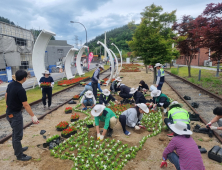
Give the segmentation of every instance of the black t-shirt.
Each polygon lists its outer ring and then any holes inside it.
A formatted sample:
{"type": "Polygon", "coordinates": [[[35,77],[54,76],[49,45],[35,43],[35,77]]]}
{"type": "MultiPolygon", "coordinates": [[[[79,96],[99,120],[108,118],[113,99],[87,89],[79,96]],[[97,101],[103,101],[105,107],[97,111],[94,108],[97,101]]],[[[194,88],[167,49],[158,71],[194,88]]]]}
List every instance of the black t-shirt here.
{"type": "Polygon", "coordinates": [[[39,81],[40,83],[45,82],[50,82],[50,83],[55,81],[53,79],[50,75],[48,78],[42,77],[41,78],[39,81]]]}
{"type": "Polygon", "coordinates": [[[12,82],[8,85],[6,92],[7,92],[7,99],[6,103],[8,107],[7,109],[10,111],[21,111],[23,105],[22,102],[26,102],[27,100],[26,92],[24,88],[23,89],[22,84],[16,81],[12,82]]]}

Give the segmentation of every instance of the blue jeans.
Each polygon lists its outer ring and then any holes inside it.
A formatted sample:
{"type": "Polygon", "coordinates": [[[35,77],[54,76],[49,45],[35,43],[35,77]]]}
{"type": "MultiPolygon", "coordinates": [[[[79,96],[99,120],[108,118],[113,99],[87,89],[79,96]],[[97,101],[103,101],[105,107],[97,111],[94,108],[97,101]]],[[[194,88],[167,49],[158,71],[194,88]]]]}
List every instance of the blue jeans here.
{"type": "Polygon", "coordinates": [[[80,94],[81,97],[86,91],[89,91],[87,90],[93,91],[92,86],[88,85],[85,85],[84,89],[80,94]]]}
{"type": "Polygon", "coordinates": [[[158,90],[161,90],[163,85],[163,83],[161,84],[159,83],[157,87],[158,90]]]}
{"type": "Polygon", "coordinates": [[[93,103],[93,99],[91,98],[87,98],[89,99],[85,99],[83,102],[83,103],[85,107],[90,106],[91,106],[95,103],[93,103]]]}
{"type": "Polygon", "coordinates": [[[177,154],[174,152],[170,153],[167,155],[167,157],[172,164],[174,164],[177,170],[180,170],[179,158],[177,154]]]}

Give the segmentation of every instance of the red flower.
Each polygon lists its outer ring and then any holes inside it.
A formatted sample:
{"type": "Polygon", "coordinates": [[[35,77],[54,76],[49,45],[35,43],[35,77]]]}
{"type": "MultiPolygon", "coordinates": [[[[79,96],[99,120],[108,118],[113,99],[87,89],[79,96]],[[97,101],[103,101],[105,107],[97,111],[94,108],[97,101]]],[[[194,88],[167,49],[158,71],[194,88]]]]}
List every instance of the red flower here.
{"type": "Polygon", "coordinates": [[[67,121],[62,121],[55,127],[58,128],[65,128],[69,125],[67,121]]]}
{"type": "Polygon", "coordinates": [[[71,115],[71,119],[77,119],[81,116],[80,115],[76,113],[73,115],[71,115]]]}

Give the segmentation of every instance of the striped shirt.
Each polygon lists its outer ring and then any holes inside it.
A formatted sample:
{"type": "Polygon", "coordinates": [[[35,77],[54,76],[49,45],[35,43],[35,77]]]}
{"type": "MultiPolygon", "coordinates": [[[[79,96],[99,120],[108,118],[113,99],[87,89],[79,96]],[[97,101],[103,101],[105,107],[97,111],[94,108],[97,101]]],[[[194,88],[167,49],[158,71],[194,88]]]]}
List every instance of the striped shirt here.
{"type": "Polygon", "coordinates": [[[197,145],[193,139],[192,137],[188,138],[187,138],[183,135],[179,136],[174,136],[168,145],[165,149],[163,153],[163,158],[167,159],[167,155],[175,150],[176,150],[176,152],[179,157],[180,169],[183,170],[205,170],[205,169],[201,155],[197,145]]]}

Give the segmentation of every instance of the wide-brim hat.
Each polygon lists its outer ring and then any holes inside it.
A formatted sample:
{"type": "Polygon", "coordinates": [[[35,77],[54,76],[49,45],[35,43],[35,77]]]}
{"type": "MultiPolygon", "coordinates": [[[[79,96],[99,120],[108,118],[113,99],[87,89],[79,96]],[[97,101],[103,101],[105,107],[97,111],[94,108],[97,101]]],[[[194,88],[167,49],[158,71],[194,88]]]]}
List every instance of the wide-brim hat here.
{"type": "Polygon", "coordinates": [[[157,67],[162,66],[162,64],[158,63],[156,63],[154,67],[156,68],[157,67]]]}
{"type": "Polygon", "coordinates": [[[100,104],[97,104],[91,111],[92,116],[96,117],[100,115],[101,113],[105,108],[105,106],[100,104]]]}
{"type": "Polygon", "coordinates": [[[119,82],[122,81],[120,77],[118,77],[114,80],[119,82]]]}
{"type": "Polygon", "coordinates": [[[49,71],[47,70],[46,69],[44,73],[42,73],[43,75],[47,74],[50,75],[49,71]]]}
{"type": "Polygon", "coordinates": [[[177,121],[176,124],[170,124],[169,127],[173,132],[179,135],[192,135],[192,131],[188,130],[187,128],[187,124],[183,123],[185,122],[177,121]]]}
{"type": "Polygon", "coordinates": [[[121,84],[120,81],[117,85],[118,88],[121,84]]]}
{"type": "Polygon", "coordinates": [[[151,85],[149,91],[152,92],[153,90],[157,90],[157,88],[153,85],[151,85]]]}
{"type": "Polygon", "coordinates": [[[104,66],[100,64],[98,67],[103,69],[104,71],[104,66]]]}
{"type": "Polygon", "coordinates": [[[85,94],[86,97],[89,98],[93,98],[93,96],[94,96],[92,91],[88,90],[85,94]]]}
{"type": "Polygon", "coordinates": [[[136,88],[131,88],[129,94],[133,94],[138,90],[136,88]]]}
{"type": "Polygon", "coordinates": [[[174,106],[177,106],[182,108],[183,106],[184,105],[177,102],[178,101],[174,101],[169,105],[169,109],[170,109],[174,106]]]}
{"type": "Polygon", "coordinates": [[[102,92],[105,96],[109,96],[110,95],[110,91],[108,89],[104,89],[102,92]]]}
{"type": "Polygon", "coordinates": [[[139,104],[135,104],[146,113],[149,113],[149,109],[146,104],[143,103],[139,104]]]}
{"type": "Polygon", "coordinates": [[[153,90],[151,93],[151,97],[156,97],[160,96],[161,92],[162,91],[155,89],[157,90],[153,90]]]}

